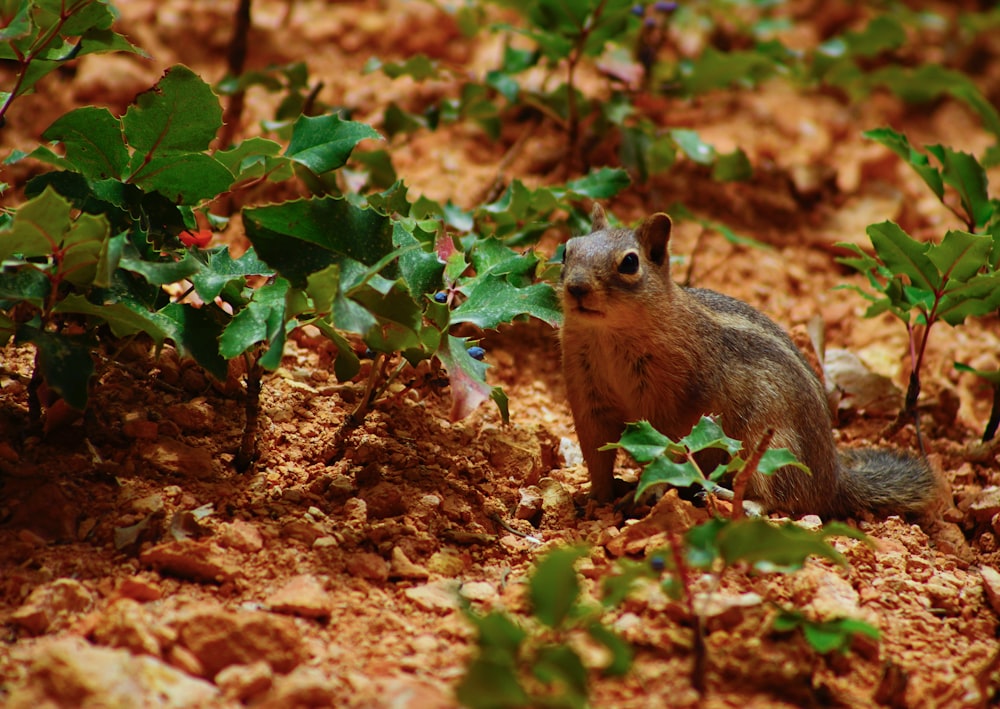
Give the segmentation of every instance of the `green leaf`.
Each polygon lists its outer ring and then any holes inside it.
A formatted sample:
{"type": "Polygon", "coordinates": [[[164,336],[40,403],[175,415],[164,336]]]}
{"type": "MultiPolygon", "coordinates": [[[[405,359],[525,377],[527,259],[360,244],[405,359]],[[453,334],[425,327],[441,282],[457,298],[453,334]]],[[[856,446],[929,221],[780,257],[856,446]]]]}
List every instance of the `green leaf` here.
{"type": "Polygon", "coordinates": [[[145,163],[142,153],[136,153],[133,157],[133,169],[129,182],[138,186],[146,192],[158,192],[174,203],[190,205],[213,198],[228,190],[234,182],[234,176],[225,166],[212,156],[200,153],[169,152],[161,151],[153,158],[145,163]]]}
{"type": "Polygon", "coordinates": [[[485,362],[473,359],[466,351],[469,345],[467,339],[450,336],[443,340],[436,354],[448,372],[452,402],[450,417],[453,421],[461,420],[471,414],[478,406],[491,397],[494,389],[485,381],[485,373],[489,365],[485,362]]]}
{"type": "Polygon", "coordinates": [[[566,191],[580,197],[603,200],[611,198],[630,185],[631,181],[626,171],[618,168],[605,167],[592,171],[584,177],[569,181],[565,186],[566,191]]]}
{"type": "Polygon", "coordinates": [[[440,77],[440,71],[437,62],[422,54],[418,54],[409,57],[403,62],[392,62],[384,63],[376,57],[369,58],[363,69],[364,73],[370,73],[380,69],[387,76],[394,79],[404,76],[408,76],[418,82],[430,79],[436,79],[440,77]]]}
{"type": "Polygon", "coordinates": [[[588,632],[593,639],[608,649],[611,654],[611,662],[603,670],[603,675],[618,677],[625,676],[631,668],[634,654],[631,645],[610,629],[600,623],[596,622],[587,627],[588,632]]]}
{"type": "Polygon", "coordinates": [[[601,449],[622,448],[640,464],[649,463],[666,452],[667,446],[673,443],[671,439],[654,429],[650,423],[646,420],[635,423],[628,423],[618,443],[610,443],[601,449]]]}
{"type": "Polygon", "coordinates": [[[456,688],[456,696],[462,705],[476,709],[513,709],[529,705],[530,699],[520,683],[517,670],[521,647],[528,634],[503,613],[495,611],[483,616],[467,611],[466,616],[476,629],[477,633],[478,654],[469,665],[463,677],[456,688]]]}
{"type": "Polygon", "coordinates": [[[699,485],[706,487],[710,486],[696,465],[688,459],[677,462],[666,456],[662,456],[647,464],[640,475],[640,480],[635,494],[637,499],[642,499],[650,489],[655,489],[665,486],[684,488],[699,485]]]}
{"type": "Polygon", "coordinates": [[[907,276],[914,286],[934,292],[942,284],[939,272],[927,255],[928,245],[915,240],[893,222],[886,221],[881,223],[869,225],[866,230],[878,256],[894,274],[907,276]]]}
{"type": "Polygon", "coordinates": [[[123,302],[109,302],[97,304],[91,302],[81,295],[69,294],[56,305],[53,311],[57,313],[78,313],[98,318],[107,323],[116,337],[126,337],[143,331],[158,345],[162,344],[169,334],[150,312],[130,307],[123,302]]]}
{"type": "Polygon", "coordinates": [[[695,163],[703,165],[710,165],[715,161],[717,154],[714,147],[703,142],[696,131],[688,129],[673,129],[669,133],[678,146],[685,155],[695,163]]]}
{"type": "Polygon", "coordinates": [[[730,455],[735,455],[742,447],[742,442],[725,435],[721,426],[712,418],[703,415],[688,435],[682,438],[678,443],[693,453],[708,449],[720,449],[725,451],[730,455]]]}
{"type": "Polygon", "coordinates": [[[538,651],[531,667],[533,674],[544,683],[561,688],[560,700],[566,705],[583,709],[586,705],[588,672],[577,652],[567,645],[543,645],[538,651]]]}
{"type": "Polygon", "coordinates": [[[581,589],[575,566],[577,561],[588,553],[586,547],[561,547],[549,551],[538,561],[529,579],[529,597],[534,615],[543,623],[552,629],[561,627],[578,599],[581,589]]]}
{"type": "Polygon", "coordinates": [[[169,68],[156,86],[138,96],[123,118],[124,133],[129,146],[139,154],[151,159],[154,155],[175,152],[192,152],[199,153],[208,149],[222,123],[222,109],[210,86],[183,64],[169,68]]]}
{"type": "Polygon", "coordinates": [[[408,250],[401,253],[399,261],[400,271],[413,296],[435,292],[441,287],[441,280],[445,266],[434,251],[436,233],[426,233],[415,223],[409,229],[401,222],[397,220],[393,225],[393,243],[395,247],[408,250]],[[424,249],[429,246],[430,251],[424,249]]]}
{"type": "Polygon", "coordinates": [[[939,199],[943,197],[944,191],[944,183],[940,171],[930,163],[929,158],[912,147],[906,136],[890,128],[879,128],[863,132],[864,136],[886,146],[909,164],[925,182],[939,199]]]}
{"type": "Polygon", "coordinates": [[[241,289],[245,284],[245,278],[252,275],[271,276],[275,273],[267,264],[257,258],[256,253],[252,247],[236,260],[232,259],[228,247],[222,246],[208,253],[207,263],[190,278],[200,298],[205,302],[210,302],[220,295],[225,287],[230,284],[237,284],[241,289]]]}
{"type": "Polygon", "coordinates": [[[1000,386],[1000,370],[978,370],[973,368],[968,365],[954,361],[953,365],[958,371],[971,373],[995,386],[1000,386]]]}
{"type": "Polygon", "coordinates": [[[877,640],[881,637],[877,628],[863,621],[851,618],[840,618],[824,621],[815,621],[807,619],[801,612],[784,610],[773,622],[773,629],[778,632],[787,632],[797,629],[801,629],[807,641],[813,649],[822,654],[826,654],[834,651],[847,652],[854,636],[861,634],[877,640]]]}
{"type": "Polygon", "coordinates": [[[0,269],[0,301],[26,302],[40,309],[46,301],[51,290],[51,283],[45,273],[29,265],[14,269],[6,268],[0,269]]]}
{"type": "Polygon", "coordinates": [[[219,341],[223,328],[231,319],[228,315],[213,305],[208,305],[198,308],[186,303],[172,303],[159,311],[173,326],[171,337],[183,355],[192,357],[196,362],[219,381],[226,381],[228,374],[228,363],[219,353],[219,341]]]}
{"type": "Polygon", "coordinates": [[[311,117],[303,115],[295,122],[291,138],[285,156],[307,168],[317,176],[341,167],[346,163],[356,145],[364,139],[381,139],[380,134],[368,125],[362,123],[342,120],[337,114],[325,116],[311,117]]]}
{"type": "Polygon", "coordinates": [[[348,289],[346,295],[352,300],[359,304],[376,319],[376,325],[362,333],[366,343],[373,350],[386,353],[403,352],[407,350],[420,350],[422,343],[421,333],[423,312],[420,306],[412,297],[404,281],[400,279],[393,281],[376,277],[348,289]]]}
{"type": "Polygon", "coordinates": [[[476,279],[469,292],[467,300],[452,312],[451,323],[470,322],[484,329],[495,329],[501,324],[508,323],[521,315],[529,315],[549,324],[554,325],[561,321],[561,312],[557,295],[548,283],[539,283],[521,288],[516,287],[504,278],[497,276],[489,275],[476,279]]]}
{"type": "Polygon", "coordinates": [[[778,526],[765,519],[742,519],[728,522],[719,532],[716,541],[720,555],[728,567],[738,562],[745,562],[762,572],[789,572],[803,567],[808,557],[814,555],[829,559],[841,565],[847,565],[845,558],[824,539],[830,534],[825,531],[817,532],[806,529],[790,522],[778,526]]]}
{"type": "Polygon", "coordinates": [[[945,183],[953,187],[958,193],[963,207],[976,227],[984,226],[993,215],[994,207],[987,194],[987,177],[985,171],[973,155],[941,145],[930,145],[926,148],[942,163],[942,177],[945,183]]]}
{"type": "Polygon", "coordinates": [[[775,73],[776,65],[773,60],[763,54],[752,51],[733,51],[723,52],[710,47],[705,50],[699,58],[692,60],[682,60],[679,65],[679,79],[682,92],[686,94],[694,94],[703,93],[711,90],[727,88],[734,84],[751,86],[775,73]]]}
{"type": "Polygon", "coordinates": [[[219,354],[226,359],[232,359],[242,354],[257,344],[267,344],[270,351],[275,348],[278,353],[267,361],[275,366],[263,365],[268,369],[274,370],[280,361],[280,352],[284,345],[286,302],[285,298],[289,288],[289,282],[279,278],[253,291],[253,296],[248,304],[234,315],[230,323],[223,330],[219,340],[219,354]]]}
{"type": "Polygon", "coordinates": [[[189,251],[184,251],[181,259],[177,261],[165,256],[165,260],[149,261],[142,258],[134,247],[126,246],[119,262],[120,268],[142,275],[150,283],[156,285],[165,285],[181,281],[191,277],[202,269],[201,263],[189,251]]]}
{"type": "MultiPolygon", "coordinates": [[[[346,257],[370,266],[374,265],[394,251],[392,220],[374,210],[355,207],[344,199],[324,197],[255,208],[245,209],[243,215],[246,232],[260,259],[298,288],[305,288],[310,274],[342,261],[346,257]]],[[[382,271],[389,277],[395,277],[396,269],[392,265],[382,271]]]]}
{"type": "Polygon", "coordinates": [[[745,152],[739,147],[730,153],[719,154],[713,166],[712,173],[713,179],[720,181],[741,181],[750,179],[753,175],[753,169],[745,152]]]}
{"type": "Polygon", "coordinates": [[[121,120],[104,108],[88,106],[66,113],[50,125],[41,136],[45,140],[62,142],[65,148],[66,160],[79,172],[90,180],[110,178],[120,178],[128,162],[128,152],[123,137],[121,120]]]}
{"type": "Polygon", "coordinates": [[[764,475],[771,474],[787,466],[792,466],[801,470],[807,473],[812,473],[807,465],[800,462],[791,451],[786,448],[767,449],[758,462],[757,470],[764,475]]]}
{"type": "Polygon", "coordinates": [[[967,281],[987,266],[993,245],[993,240],[990,236],[973,234],[963,231],[949,230],[940,244],[928,246],[927,257],[934,265],[949,281],[967,281]]]}
{"type": "Polygon", "coordinates": [[[260,137],[251,137],[226,150],[217,151],[214,155],[217,161],[229,170],[237,181],[241,181],[259,178],[269,173],[271,178],[291,176],[290,170],[287,175],[274,174],[283,165],[287,166],[288,162],[284,157],[278,157],[282,146],[277,142],[260,137]]]}
{"type": "Polygon", "coordinates": [[[48,387],[60,395],[69,406],[80,411],[85,410],[88,399],[89,382],[94,372],[94,367],[90,346],[78,338],[72,338],[61,334],[46,332],[26,325],[21,327],[18,333],[19,338],[34,344],[38,352],[38,365],[41,374],[48,387]]]}
{"type": "Polygon", "coordinates": [[[104,215],[79,214],[74,218],[72,204],[61,196],[51,187],[46,187],[41,194],[24,203],[16,212],[9,227],[0,231],[0,261],[5,261],[15,254],[25,257],[51,257],[53,271],[74,285],[83,286],[90,284],[96,276],[98,262],[104,243],[110,235],[108,220],[104,215]]]}

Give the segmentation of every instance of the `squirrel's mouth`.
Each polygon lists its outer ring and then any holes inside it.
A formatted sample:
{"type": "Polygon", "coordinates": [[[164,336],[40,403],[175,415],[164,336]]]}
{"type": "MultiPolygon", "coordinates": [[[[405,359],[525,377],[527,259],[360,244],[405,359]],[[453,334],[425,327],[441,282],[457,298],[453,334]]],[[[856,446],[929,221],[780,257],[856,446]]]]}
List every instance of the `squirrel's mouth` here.
{"type": "Polygon", "coordinates": [[[588,307],[582,303],[578,302],[574,302],[571,309],[573,313],[589,317],[599,317],[604,315],[604,311],[588,307]]]}

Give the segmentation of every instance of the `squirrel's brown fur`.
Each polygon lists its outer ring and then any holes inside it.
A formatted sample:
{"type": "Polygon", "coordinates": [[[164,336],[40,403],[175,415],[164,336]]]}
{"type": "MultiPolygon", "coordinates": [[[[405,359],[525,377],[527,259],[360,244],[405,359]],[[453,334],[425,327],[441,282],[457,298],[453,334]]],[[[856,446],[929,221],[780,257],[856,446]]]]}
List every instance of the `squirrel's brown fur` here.
{"type": "Polygon", "coordinates": [[[746,450],[753,450],[769,428],[775,429],[771,447],[786,447],[811,469],[811,475],[790,467],[769,476],[754,474],[745,495],[770,509],[842,517],[867,509],[901,513],[923,509],[934,496],[935,478],[924,460],[882,449],[836,450],[828,404],[820,381],[784,331],[769,318],[742,301],[709,290],[680,287],[671,279],[669,269],[670,218],[662,213],[651,216],[634,230],[610,227],[601,206],[594,207],[592,234],[571,239],[566,246],[562,282],[564,325],[561,333],[564,372],[575,425],[591,479],[591,496],[600,501],[612,500],[615,451],[598,449],[619,439],[626,423],[644,419],[675,440],[687,434],[702,415],[717,415],[726,434],[743,441],[746,450]]]}

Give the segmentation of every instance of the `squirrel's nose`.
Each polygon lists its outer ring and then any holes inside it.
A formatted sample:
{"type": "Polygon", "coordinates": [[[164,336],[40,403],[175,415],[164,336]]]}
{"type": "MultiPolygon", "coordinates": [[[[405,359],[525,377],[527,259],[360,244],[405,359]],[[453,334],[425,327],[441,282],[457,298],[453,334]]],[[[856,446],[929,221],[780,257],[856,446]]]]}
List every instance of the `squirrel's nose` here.
{"type": "Polygon", "coordinates": [[[579,300],[585,297],[591,292],[591,288],[588,284],[582,283],[573,283],[567,284],[566,289],[567,293],[574,298],[579,300]]]}

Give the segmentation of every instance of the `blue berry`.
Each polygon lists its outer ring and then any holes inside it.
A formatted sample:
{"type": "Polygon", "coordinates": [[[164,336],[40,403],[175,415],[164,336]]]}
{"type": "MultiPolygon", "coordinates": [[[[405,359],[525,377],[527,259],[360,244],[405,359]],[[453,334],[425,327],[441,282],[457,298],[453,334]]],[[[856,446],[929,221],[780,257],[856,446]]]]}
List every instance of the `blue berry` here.
{"type": "Polygon", "coordinates": [[[678,9],[679,3],[660,0],[654,4],[654,9],[659,12],[666,13],[671,13],[678,9]]]}
{"type": "Polygon", "coordinates": [[[441,304],[446,303],[448,298],[448,294],[444,291],[437,291],[433,297],[434,301],[441,304]]]}
{"type": "Polygon", "coordinates": [[[659,573],[663,571],[666,567],[666,562],[663,556],[657,555],[650,558],[649,562],[651,567],[655,572],[659,573]]]}
{"type": "Polygon", "coordinates": [[[467,349],[469,356],[477,360],[482,361],[485,357],[486,352],[485,349],[479,346],[472,346],[467,349]]]}
{"type": "Polygon", "coordinates": [[[644,8],[642,4],[637,4],[632,6],[631,11],[632,14],[638,17],[642,17],[644,13],[644,8]]]}

